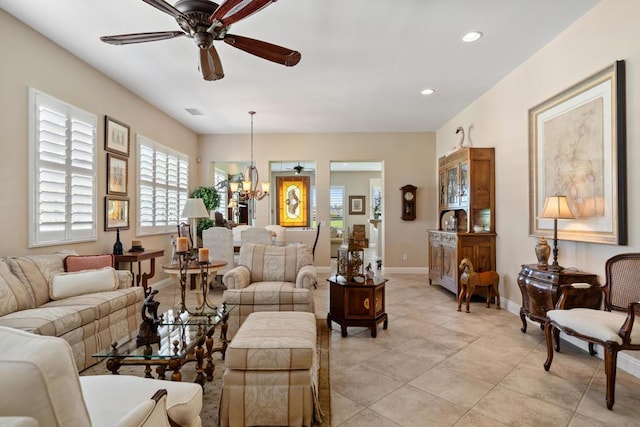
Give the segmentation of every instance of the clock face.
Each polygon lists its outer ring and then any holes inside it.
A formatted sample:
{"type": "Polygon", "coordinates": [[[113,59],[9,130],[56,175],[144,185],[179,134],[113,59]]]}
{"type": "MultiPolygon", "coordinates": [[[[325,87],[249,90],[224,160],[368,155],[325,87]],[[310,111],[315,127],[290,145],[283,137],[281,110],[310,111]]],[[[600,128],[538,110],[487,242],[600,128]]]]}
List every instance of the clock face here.
{"type": "Polygon", "coordinates": [[[414,194],[409,192],[405,193],[404,196],[405,200],[409,201],[413,200],[414,196],[414,194]]]}

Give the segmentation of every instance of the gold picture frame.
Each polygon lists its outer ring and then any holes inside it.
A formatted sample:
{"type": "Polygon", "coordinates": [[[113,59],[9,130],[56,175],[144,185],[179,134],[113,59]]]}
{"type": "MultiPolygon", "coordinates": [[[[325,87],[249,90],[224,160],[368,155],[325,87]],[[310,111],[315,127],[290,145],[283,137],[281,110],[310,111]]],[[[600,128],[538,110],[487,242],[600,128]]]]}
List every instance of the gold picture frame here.
{"type": "Polygon", "coordinates": [[[617,61],[611,65],[529,110],[529,232],[531,236],[550,236],[553,232],[553,219],[538,218],[547,196],[566,195],[576,220],[558,220],[558,239],[619,245],[627,244],[626,197],[626,117],[625,94],[625,61],[617,61]]]}
{"type": "Polygon", "coordinates": [[[310,190],[310,180],[309,176],[297,176],[293,177],[281,176],[276,176],[276,198],[277,202],[276,217],[276,224],[286,227],[310,227],[310,190]]]}
{"type": "Polygon", "coordinates": [[[107,153],[107,195],[113,195],[128,196],[127,186],[128,188],[128,160],[126,157],[110,153],[107,153]]]}
{"type": "Polygon", "coordinates": [[[105,126],[104,147],[106,151],[121,155],[129,158],[130,146],[130,127],[122,122],[108,116],[105,116],[105,126]]]}
{"type": "Polygon", "coordinates": [[[105,227],[105,231],[112,231],[118,229],[127,230],[130,226],[129,220],[130,202],[128,198],[105,196],[105,227]]]}

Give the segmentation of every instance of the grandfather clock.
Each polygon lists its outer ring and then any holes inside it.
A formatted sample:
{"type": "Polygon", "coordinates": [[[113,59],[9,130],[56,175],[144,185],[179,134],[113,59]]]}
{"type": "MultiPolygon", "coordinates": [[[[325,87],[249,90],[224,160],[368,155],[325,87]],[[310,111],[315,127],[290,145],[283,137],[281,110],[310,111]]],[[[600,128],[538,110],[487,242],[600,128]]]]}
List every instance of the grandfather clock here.
{"type": "Polygon", "coordinates": [[[416,219],[416,193],[417,187],[410,185],[406,185],[400,188],[402,194],[402,212],[401,219],[407,221],[411,221],[416,219]]]}

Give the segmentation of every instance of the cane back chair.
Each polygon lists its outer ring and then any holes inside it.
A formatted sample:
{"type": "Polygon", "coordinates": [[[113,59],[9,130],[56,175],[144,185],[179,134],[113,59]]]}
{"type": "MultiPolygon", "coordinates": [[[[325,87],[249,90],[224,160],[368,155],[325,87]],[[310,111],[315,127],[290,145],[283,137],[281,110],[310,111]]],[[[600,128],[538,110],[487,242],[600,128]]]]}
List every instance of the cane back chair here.
{"type": "Polygon", "coordinates": [[[555,310],[548,311],[544,329],[547,348],[547,359],[544,364],[545,371],[549,371],[553,359],[554,347],[559,352],[559,333],[561,332],[585,341],[589,344],[590,355],[596,355],[594,345],[603,346],[606,381],[606,397],[607,407],[610,411],[614,405],[617,356],[619,351],[628,350],[640,350],[640,325],[635,325],[635,317],[640,311],[640,253],[626,253],[614,256],[607,260],[605,266],[606,283],[598,288],[604,293],[604,310],[597,310],[582,308],[562,309],[566,300],[571,293],[581,291],[571,284],[565,288],[555,310]]]}

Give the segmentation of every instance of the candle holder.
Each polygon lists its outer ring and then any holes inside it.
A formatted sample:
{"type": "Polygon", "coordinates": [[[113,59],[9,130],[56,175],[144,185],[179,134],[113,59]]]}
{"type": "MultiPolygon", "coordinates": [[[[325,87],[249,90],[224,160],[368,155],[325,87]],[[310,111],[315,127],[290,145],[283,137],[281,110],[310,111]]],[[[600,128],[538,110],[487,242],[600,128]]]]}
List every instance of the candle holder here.
{"type": "Polygon", "coordinates": [[[177,252],[180,264],[180,272],[179,276],[181,292],[181,301],[180,312],[186,312],[192,315],[201,316],[206,316],[210,313],[205,312],[207,308],[217,311],[217,307],[209,304],[208,299],[208,289],[209,261],[199,261],[197,249],[193,249],[187,251],[177,252]],[[196,266],[200,267],[202,302],[197,305],[194,310],[190,310],[186,304],[186,292],[188,284],[188,279],[190,266],[196,266]]]}

